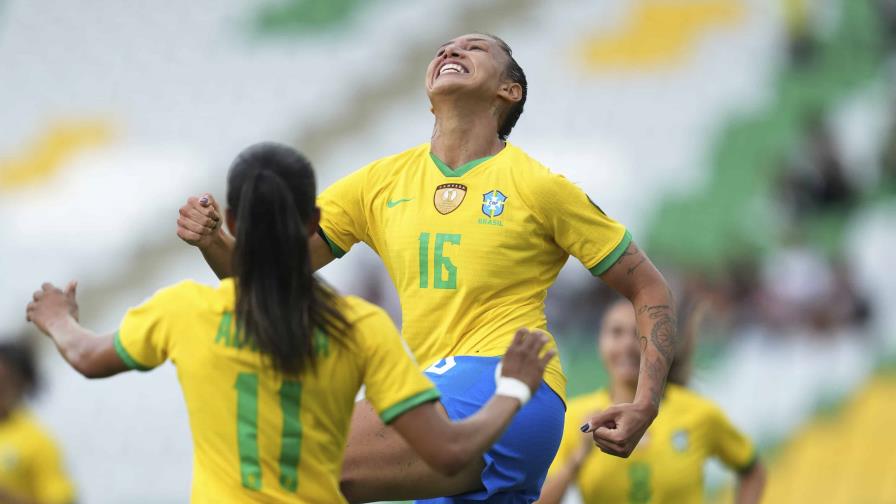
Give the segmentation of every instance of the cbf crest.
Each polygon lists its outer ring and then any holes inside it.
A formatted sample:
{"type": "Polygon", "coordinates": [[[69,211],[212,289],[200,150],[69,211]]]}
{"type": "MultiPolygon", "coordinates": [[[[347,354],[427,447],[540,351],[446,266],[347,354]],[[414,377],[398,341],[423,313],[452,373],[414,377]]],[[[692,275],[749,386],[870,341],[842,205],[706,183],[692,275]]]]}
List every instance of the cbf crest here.
{"type": "Polygon", "coordinates": [[[494,218],[500,215],[504,212],[505,202],[507,200],[507,196],[500,191],[495,189],[484,194],[483,197],[482,212],[490,218],[494,218]]]}
{"type": "Polygon", "coordinates": [[[433,202],[436,209],[440,214],[445,215],[452,212],[459,207],[464,199],[467,189],[464,185],[455,183],[441,184],[436,189],[433,202]]]}

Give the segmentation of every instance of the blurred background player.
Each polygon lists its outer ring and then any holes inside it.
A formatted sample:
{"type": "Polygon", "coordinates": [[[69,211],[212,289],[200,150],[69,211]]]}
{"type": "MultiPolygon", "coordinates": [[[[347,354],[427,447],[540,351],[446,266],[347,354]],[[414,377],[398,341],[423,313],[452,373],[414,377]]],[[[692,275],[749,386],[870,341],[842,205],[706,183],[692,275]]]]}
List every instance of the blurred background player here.
{"type": "Polygon", "coordinates": [[[616,403],[630,401],[637,385],[639,364],[639,340],[634,311],[628,300],[618,299],[608,307],[603,317],[597,339],[598,353],[610,377],[609,386],[570,401],[561,446],[542,491],[541,504],[559,504],[570,486],[577,486],[585,504],[666,504],[702,502],[704,493],[704,464],[708,458],[717,458],[738,475],[737,504],[758,504],[765,484],[765,471],[752,442],[732,424],[718,406],[686,388],[693,344],[700,319],[699,310],[681,310],[684,323],[681,328],[683,343],[678,349],[658,416],[629,458],[621,459],[606,456],[593,448],[593,441],[581,431],[594,414],[616,403]]]}
{"type": "MultiPolygon", "coordinates": [[[[489,380],[508,341],[519,326],[547,330],[543,300],[570,254],[638,307],[637,325],[646,337],[637,392],[595,418],[595,440],[608,454],[627,455],[655,416],[676,340],[674,305],[666,282],[623,226],[610,218],[576,185],[550,171],[506,139],[522,114],[527,95],[527,78],[506,43],[495,36],[468,33],[440,46],[425,73],[425,86],[435,120],[431,141],[368,165],[330,186],[320,197],[322,212],[320,234],[311,239],[312,264],[319,269],[363,241],[379,254],[400,293],[403,317],[402,333],[417,359],[440,389],[447,414],[456,420],[476,411],[491,394],[489,380]]],[[[343,487],[350,499],[371,500],[459,495],[455,499],[496,502],[532,502],[537,494],[561,438],[566,382],[558,358],[549,364],[544,385],[494,449],[456,478],[448,479],[425,466],[401,438],[384,428],[368,405],[356,410],[347,453],[343,487]]],[[[221,228],[216,205],[202,205],[194,197],[180,211],[178,235],[197,245],[220,277],[231,275],[231,240],[221,228]]]]}
{"type": "Polygon", "coordinates": [[[148,370],[170,360],[176,364],[194,436],[193,502],[340,502],[338,477],[355,395],[361,383],[383,423],[391,425],[434,470],[446,475],[456,474],[482,456],[540,384],[545,367],[554,352],[539,355],[548,337],[520,330],[507,350],[495,394],[477,414],[453,424],[435,404],[440,394],[415,366],[385,312],[357,298],[341,298],[312,275],[307,236],[315,234],[318,218],[314,173],[306,159],[292,148],[277,144],[257,144],[240,153],[229,172],[227,226],[236,234],[235,278],[223,280],[217,289],[186,281],[161,290],[141,306],[128,311],[117,333],[99,336],[79,325],[74,282],[64,291],[45,283],[26,309],[30,320],[53,339],[64,359],[87,378],[106,377],[132,369],[148,370]]]}
{"type": "Polygon", "coordinates": [[[24,402],[26,396],[34,393],[38,385],[38,371],[30,348],[23,339],[0,342],[0,504],[71,504],[75,502],[75,490],[64,468],[61,454],[57,444],[26,408],[24,402]]]}

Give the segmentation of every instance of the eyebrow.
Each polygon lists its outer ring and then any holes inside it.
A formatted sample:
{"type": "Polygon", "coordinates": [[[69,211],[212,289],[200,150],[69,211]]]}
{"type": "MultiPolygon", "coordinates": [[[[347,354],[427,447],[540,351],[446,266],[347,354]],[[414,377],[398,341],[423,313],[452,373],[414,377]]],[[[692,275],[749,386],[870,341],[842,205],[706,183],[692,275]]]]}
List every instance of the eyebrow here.
{"type": "MultiPolygon", "coordinates": [[[[469,42],[478,41],[486,41],[486,43],[489,39],[478,37],[473,37],[475,38],[472,38],[464,39],[469,42]]],[[[449,41],[439,46],[439,49],[441,49],[453,42],[454,41],[449,41]]]]}

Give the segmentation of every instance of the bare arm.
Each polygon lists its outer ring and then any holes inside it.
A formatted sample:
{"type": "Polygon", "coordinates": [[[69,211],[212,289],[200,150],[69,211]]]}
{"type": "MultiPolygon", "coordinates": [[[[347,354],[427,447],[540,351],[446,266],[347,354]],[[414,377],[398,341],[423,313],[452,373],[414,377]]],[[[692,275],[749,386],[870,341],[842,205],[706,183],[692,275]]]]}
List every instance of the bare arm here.
{"type": "MultiPolygon", "coordinates": [[[[184,241],[199,248],[204,258],[219,279],[233,276],[232,259],[235,239],[223,226],[222,212],[214,198],[207,194],[200,197],[190,197],[180,209],[177,224],[177,235],[184,241]]],[[[309,239],[309,245],[313,270],[316,271],[335,259],[330,246],[315,232],[309,239]]]]}
{"type": "MultiPolygon", "coordinates": [[[[399,416],[392,425],[429,466],[448,476],[455,475],[484,454],[498,439],[510,423],[513,417],[520,408],[520,402],[517,398],[495,395],[475,414],[461,421],[452,422],[443,411],[433,401],[417,407],[399,416]]],[[[545,335],[522,330],[517,333],[502,362],[502,375],[523,381],[533,394],[540,385],[545,367],[554,354],[553,349],[540,358],[540,352],[547,340],[545,335]]]]}
{"type": "Polygon", "coordinates": [[[77,371],[87,378],[99,378],[111,376],[129,369],[114,350],[114,335],[98,336],[81,326],[78,321],[78,308],[76,300],[76,284],[71,282],[65,292],[48,283],[43,284],[41,290],[34,293],[33,300],[27,307],[27,319],[53,340],[63,358],[77,371]]]}
{"type": "Polygon", "coordinates": [[[594,440],[603,452],[627,458],[657,414],[669,369],[678,343],[676,316],[673,297],[664,278],[642,251],[632,242],[621,258],[600,277],[609,285],[631,301],[636,311],[637,323],[641,346],[641,358],[639,378],[634,403],[613,406],[592,419],[590,428],[594,433],[594,440]]]}
{"type": "Polygon", "coordinates": [[[759,504],[766,484],[766,472],[764,467],[761,462],[757,461],[749,470],[739,475],[736,499],[736,504],[759,504]]]}
{"type": "Polygon", "coordinates": [[[549,476],[542,487],[540,496],[536,503],[539,504],[560,504],[569,486],[574,484],[586,457],[590,452],[593,445],[589,440],[583,439],[581,445],[572,456],[564,464],[559,470],[549,476]]]}

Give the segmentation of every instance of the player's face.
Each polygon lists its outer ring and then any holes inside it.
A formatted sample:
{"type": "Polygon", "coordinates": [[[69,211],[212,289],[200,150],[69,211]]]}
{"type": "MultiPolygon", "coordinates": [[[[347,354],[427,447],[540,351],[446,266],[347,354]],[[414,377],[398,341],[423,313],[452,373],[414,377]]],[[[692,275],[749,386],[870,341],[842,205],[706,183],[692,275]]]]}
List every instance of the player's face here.
{"type": "Polygon", "coordinates": [[[613,381],[630,384],[637,384],[640,365],[640,351],[634,310],[629,302],[621,301],[612,305],[605,315],[603,320],[599,337],[599,347],[600,355],[610,376],[613,381]]]}
{"type": "Polygon", "coordinates": [[[504,70],[508,61],[505,53],[494,39],[485,35],[477,34],[469,34],[455,38],[439,48],[427,69],[426,80],[427,93],[431,100],[435,97],[461,93],[477,95],[489,99],[495,96],[503,81],[504,70]]]}
{"type": "Polygon", "coordinates": [[[18,404],[22,400],[23,391],[20,377],[4,360],[0,359],[0,417],[4,417],[10,413],[18,404]]]}

